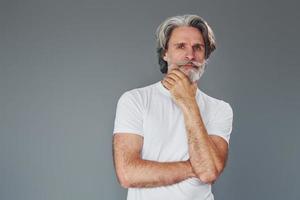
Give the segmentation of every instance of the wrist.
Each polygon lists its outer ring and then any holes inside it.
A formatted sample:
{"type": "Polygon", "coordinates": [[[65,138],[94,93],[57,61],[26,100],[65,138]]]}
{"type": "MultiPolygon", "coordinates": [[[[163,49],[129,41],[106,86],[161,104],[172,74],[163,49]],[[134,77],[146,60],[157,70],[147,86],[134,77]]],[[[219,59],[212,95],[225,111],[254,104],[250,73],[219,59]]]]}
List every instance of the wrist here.
{"type": "Polygon", "coordinates": [[[181,109],[184,113],[189,114],[197,112],[199,109],[196,99],[191,99],[187,100],[181,103],[180,105],[181,109]]]}
{"type": "Polygon", "coordinates": [[[190,162],[190,160],[186,160],[188,161],[185,161],[185,164],[187,175],[188,178],[197,177],[194,171],[193,170],[192,166],[190,162]]]}

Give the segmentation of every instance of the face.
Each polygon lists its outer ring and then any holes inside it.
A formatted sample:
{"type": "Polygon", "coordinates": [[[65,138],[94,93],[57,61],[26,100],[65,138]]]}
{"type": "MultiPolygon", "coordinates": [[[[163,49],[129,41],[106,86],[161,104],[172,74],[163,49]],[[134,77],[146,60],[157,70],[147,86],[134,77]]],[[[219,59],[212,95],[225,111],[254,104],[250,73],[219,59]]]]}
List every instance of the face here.
{"type": "Polygon", "coordinates": [[[182,26],[183,27],[178,27],[173,30],[170,37],[167,50],[166,50],[163,58],[168,64],[168,72],[173,68],[178,68],[182,70],[190,79],[193,82],[199,79],[202,74],[204,70],[205,54],[205,49],[204,40],[200,31],[196,28],[192,27],[182,26]]]}

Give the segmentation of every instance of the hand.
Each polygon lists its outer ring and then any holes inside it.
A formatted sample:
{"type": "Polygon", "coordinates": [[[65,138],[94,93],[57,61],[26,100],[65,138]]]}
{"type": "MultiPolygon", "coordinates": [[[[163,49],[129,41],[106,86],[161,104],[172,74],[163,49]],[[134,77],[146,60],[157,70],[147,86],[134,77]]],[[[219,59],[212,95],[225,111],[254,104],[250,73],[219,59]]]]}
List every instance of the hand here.
{"type": "Polygon", "coordinates": [[[187,160],[183,162],[185,162],[186,163],[188,170],[189,177],[193,178],[191,177],[197,177],[196,173],[195,173],[191,164],[190,159],[187,160]]]}
{"type": "Polygon", "coordinates": [[[166,89],[167,88],[170,92],[173,99],[178,106],[183,106],[191,101],[195,101],[196,92],[197,88],[197,82],[191,83],[189,79],[182,71],[177,68],[173,68],[164,78],[162,82],[162,83],[166,89]]]}

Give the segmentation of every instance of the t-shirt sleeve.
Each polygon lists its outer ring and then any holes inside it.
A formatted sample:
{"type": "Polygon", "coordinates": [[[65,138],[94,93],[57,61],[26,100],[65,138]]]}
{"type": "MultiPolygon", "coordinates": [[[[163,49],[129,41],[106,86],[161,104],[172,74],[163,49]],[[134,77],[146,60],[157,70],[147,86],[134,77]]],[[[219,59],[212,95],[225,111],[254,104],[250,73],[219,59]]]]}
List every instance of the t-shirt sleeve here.
{"type": "Polygon", "coordinates": [[[223,101],[218,104],[218,108],[215,114],[212,119],[208,124],[206,128],[208,132],[209,135],[217,135],[223,138],[229,143],[230,137],[231,131],[232,133],[233,116],[233,112],[231,107],[230,104],[227,103],[223,101]]]}
{"type": "Polygon", "coordinates": [[[138,96],[134,95],[130,92],[125,92],[120,98],[117,104],[116,114],[115,118],[114,129],[113,133],[130,133],[137,134],[143,136],[143,111],[142,106],[139,100],[138,96]]]}

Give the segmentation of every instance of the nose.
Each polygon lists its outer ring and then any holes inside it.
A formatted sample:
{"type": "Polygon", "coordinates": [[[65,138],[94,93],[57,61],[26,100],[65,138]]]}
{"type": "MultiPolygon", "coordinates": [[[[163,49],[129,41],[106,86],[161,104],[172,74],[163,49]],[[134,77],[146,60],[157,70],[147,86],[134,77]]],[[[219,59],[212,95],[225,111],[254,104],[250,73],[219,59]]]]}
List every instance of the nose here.
{"type": "Polygon", "coordinates": [[[192,47],[188,47],[187,49],[186,47],[186,53],[185,51],[186,56],[185,54],[186,59],[190,60],[194,60],[195,58],[195,53],[193,48],[192,47]]]}

